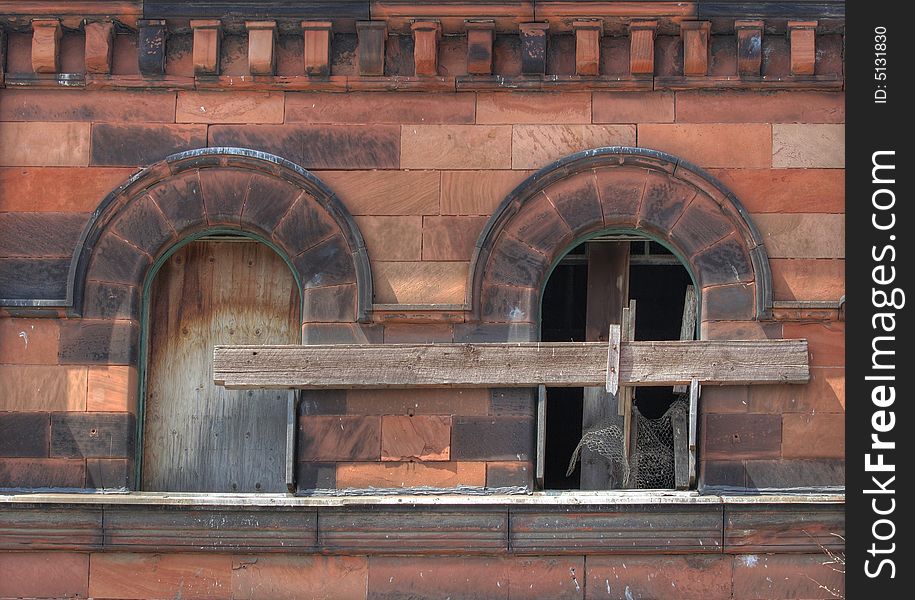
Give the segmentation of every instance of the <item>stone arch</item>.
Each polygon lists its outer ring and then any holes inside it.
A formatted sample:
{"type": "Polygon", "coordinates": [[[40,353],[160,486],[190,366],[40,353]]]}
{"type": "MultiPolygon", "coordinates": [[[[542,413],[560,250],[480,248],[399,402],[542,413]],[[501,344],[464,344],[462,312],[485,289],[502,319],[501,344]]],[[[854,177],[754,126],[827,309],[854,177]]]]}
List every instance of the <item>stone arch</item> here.
{"type": "Polygon", "coordinates": [[[304,321],[366,321],[371,307],[372,283],[369,260],[362,235],[351,215],[331,190],[314,175],[291,162],[271,154],[240,148],[208,148],[175,154],[137,173],[107,196],[92,215],[77,244],[67,281],[72,313],[89,318],[139,319],[140,299],[145,280],[160,257],[181,242],[208,231],[236,231],[254,236],[270,244],[290,265],[302,290],[302,303],[321,313],[311,316],[303,309],[304,321]]]}
{"type": "Polygon", "coordinates": [[[680,257],[701,290],[703,320],[760,320],[772,313],[771,277],[767,254],[760,235],[737,197],[710,175],[694,165],[663,152],[632,147],[608,147],[576,153],[547,166],[525,180],[506,197],[488,221],[477,242],[470,269],[467,302],[477,320],[493,323],[539,323],[540,296],[553,267],[570,248],[591,235],[614,229],[642,232],[664,244],[680,257]]]}

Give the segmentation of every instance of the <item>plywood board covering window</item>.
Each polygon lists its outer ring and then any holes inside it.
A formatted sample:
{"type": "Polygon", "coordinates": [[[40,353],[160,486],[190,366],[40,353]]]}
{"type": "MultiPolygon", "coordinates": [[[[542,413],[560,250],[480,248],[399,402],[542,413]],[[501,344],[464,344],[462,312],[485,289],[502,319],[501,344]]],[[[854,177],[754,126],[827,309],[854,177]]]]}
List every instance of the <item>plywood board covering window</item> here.
{"type": "Polygon", "coordinates": [[[142,488],[150,491],[285,492],[287,392],[275,390],[230,391],[213,385],[212,366],[214,344],[300,344],[299,294],[293,275],[283,259],[267,246],[241,237],[236,240],[196,241],[181,248],[163,264],[150,288],[148,352],[142,471],[142,488]]]}

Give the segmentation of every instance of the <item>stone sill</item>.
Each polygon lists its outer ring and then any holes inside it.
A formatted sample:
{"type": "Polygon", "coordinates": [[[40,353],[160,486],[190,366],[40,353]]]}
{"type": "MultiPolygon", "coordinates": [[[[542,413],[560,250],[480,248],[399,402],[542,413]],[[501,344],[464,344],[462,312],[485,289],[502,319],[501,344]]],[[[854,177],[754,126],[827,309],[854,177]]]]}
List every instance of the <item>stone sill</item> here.
{"type": "Polygon", "coordinates": [[[92,493],[49,492],[0,494],[0,504],[56,504],[73,505],[218,507],[223,508],[242,507],[246,508],[380,506],[601,506],[611,507],[622,505],[695,505],[832,504],[845,504],[845,493],[796,494],[786,493],[782,494],[772,493],[745,495],[714,494],[702,495],[694,491],[588,491],[536,492],[531,494],[495,495],[460,494],[420,495],[299,496],[284,494],[171,493],[107,491],[92,493]]]}
{"type": "Polygon", "coordinates": [[[818,495],[703,496],[693,492],[592,492],[542,493],[525,496],[434,496],[315,497],[126,493],[43,493],[0,496],[0,550],[44,550],[133,552],[280,553],[346,555],[597,555],[642,553],[689,554],[821,552],[823,547],[841,551],[846,526],[843,494],[818,495]]]}

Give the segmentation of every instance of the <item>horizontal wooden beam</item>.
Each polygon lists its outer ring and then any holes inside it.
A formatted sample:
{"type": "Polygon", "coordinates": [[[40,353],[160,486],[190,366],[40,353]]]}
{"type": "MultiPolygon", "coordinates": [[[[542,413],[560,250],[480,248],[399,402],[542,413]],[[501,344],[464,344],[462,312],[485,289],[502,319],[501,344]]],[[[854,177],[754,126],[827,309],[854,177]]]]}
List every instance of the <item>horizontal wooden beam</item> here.
{"type": "MultiPolygon", "coordinates": [[[[557,343],[400,345],[216,346],[214,353],[214,382],[231,389],[296,388],[304,389],[422,387],[535,387],[541,384],[556,387],[590,387],[606,385],[607,344],[599,342],[557,343]]],[[[694,378],[707,385],[723,384],[802,383],[809,381],[807,340],[754,340],[750,341],[642,341],[621,343],[619,384],[634,386],[667,386],[690,383],[694,378]]]]}

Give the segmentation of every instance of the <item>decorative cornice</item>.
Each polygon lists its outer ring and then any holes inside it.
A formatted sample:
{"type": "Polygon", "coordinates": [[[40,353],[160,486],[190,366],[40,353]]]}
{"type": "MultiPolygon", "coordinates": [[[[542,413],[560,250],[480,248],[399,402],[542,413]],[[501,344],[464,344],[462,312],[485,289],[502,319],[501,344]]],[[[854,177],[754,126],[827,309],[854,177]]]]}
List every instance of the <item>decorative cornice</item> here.
{"type": "Polygon", "coordinates": [[[133,11],[124,22],[116,12],[103,18],[85,6],[82,19],[75,19],[72,6],[53,14],[44,3],[26,2],[19,12],[3,13],[4,0],[0,0],[0,27],[33,34],[32,53],[35,72],[6,73],[6,86],[138,89],[232,89],[352,91],[356,90],[451,91],[460,90],[843,89],[841,43],[821,39],[844,31],[844,21],[835,18],[835,2],[762,3],[763,7],[724,18],[716,3],[688,2],[413,2],[267,3],[147,2],[142,20],[133,11]],[[86,36],[85,25],[103,20],[122,35],[138,35],[139,75],[106,74],[104,59],[93,59],[92,73],[59,73],[60,38],[87,37],[87,56],[110,53],[96,34],[86,36]],[[257,36],[259,51],[248,54],[250,75],[220,76],[219,40],[226,36],[257,36]],[[304,41],[303,74],[273,74],[271,33],[276,36],[301,36],[304,41]],[[170,37],[193,37],[194,72],[166,74],[170,37]],[[414,53],[386,52],[390,36],[413,38],[414,53]],[[339,43],[358,44],[357,52],[334,57],[335,34],[339,43]],[[455,38],[467,38],[465,64],[454,59],[455,38]],[[254,19],[272,24],[269,32],[248,27],[254,19]],[[629,65],[620,64],[619,51],[629,45],[629,65]],[[439,66],[440,46],[453,58],[439,66]],[[56,25],[57,36],[48,34],[48,22],[56,25]],[[782,72],[770,65],[792,65],[782,72]]]}

